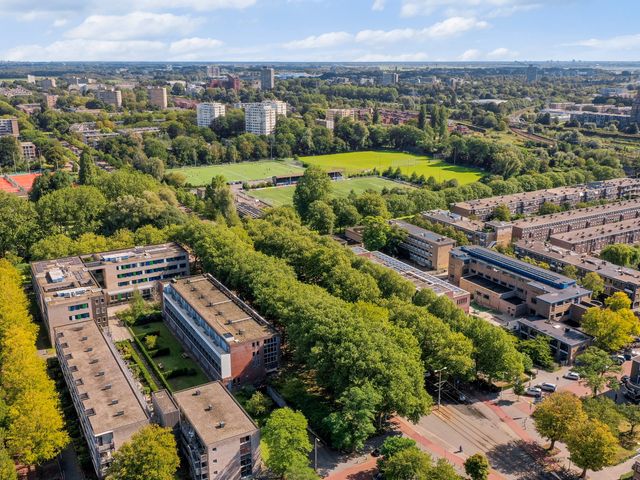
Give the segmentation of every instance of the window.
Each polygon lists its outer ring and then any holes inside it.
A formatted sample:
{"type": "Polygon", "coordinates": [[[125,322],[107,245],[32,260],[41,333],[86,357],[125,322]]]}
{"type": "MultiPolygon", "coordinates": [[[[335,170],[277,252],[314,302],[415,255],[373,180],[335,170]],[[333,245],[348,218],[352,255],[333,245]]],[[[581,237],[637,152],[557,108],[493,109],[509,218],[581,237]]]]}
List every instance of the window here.
{"type": "Polygon", "coordinates": [[[251,442],[251,436],[247,436],[240,439],[240,463],[241,469],[240,471],[241,477],[247,477],[253,474],[253,464],[251,442]]]}

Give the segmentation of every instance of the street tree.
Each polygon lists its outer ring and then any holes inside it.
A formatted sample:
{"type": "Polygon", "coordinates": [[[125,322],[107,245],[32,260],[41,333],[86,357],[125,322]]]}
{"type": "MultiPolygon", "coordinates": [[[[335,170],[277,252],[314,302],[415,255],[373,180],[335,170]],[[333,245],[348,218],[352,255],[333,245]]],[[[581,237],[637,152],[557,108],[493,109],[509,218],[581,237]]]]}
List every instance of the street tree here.
{"type": "Polygon", "coordinates": [[[605,285],[604,280],[598,273],[594,272],[589,272],[580,280],[580,284],[585,288],[593,292],[593,296],[597,298],[604,293],[605,285]]]}
{"type": "Polygon", "coordinates": [[[321,234],[329,234],[333,233],[334,224],[335,224],[336,217],[330,205],[321,200],[316,200],[310,204],[307,213],[307,221],[310,228],[321,234]]]}
{"type": "Polygon", "coordinates": [[[607,352],[597,347],[593,346],[586,349],[584,353],[578,356],[574,370],[579,373],[585,384],[591,389],[594,396],[606,386],[608,382],[615,378],[614,374],[620,371],[620,366],[616,364],[607,352]]]}
{"type": "Polygon", "coordinates": [[[574,426],[567,435],[566,444],[570,454],[571,461],[578,467],[583,469],[581,477],[586,479],[586,474],[588,470],[599,471],[613,463],[618,447],[618,441],[605,424],[596,419],[589,419],[574,426]]]}
{"type": "Polygon", "coordinates": [[[270,470],[283,477],[291,465],[299,466],[308,465],[308,455],[312,449],[307,432],[307,421],[303,414],[285,407],[274,411],[269,417],[263,429],[263,438],[268,447],[269,453],[266,463],[270,470]]]}
{"type": "Polygon", "coordinates": [[[150,424],[134,434],[128,442],[124,443],[113,456],[113,461],[107,472],[107,480],[173,480],[180,463],[175,438],[171,430],[150,424]]]}
{"type": "Polygon", "coordinates": [[[541,436],[550,440],[549,450],[553,450],[556,441],[564,439],[567,433],[573,426],[586,420],[586,414],[584,413],[581,400],[574,394],[569,392],[555,392],[543,400],[536,408],[533,414],[533,418],[536,429],[541,436]]]}
{"type": "Polygon", "coordinates": [[[225,221],[229,225],[233,225],[238,223],[239,219],[231,191],[224,176],[220,175],[216,175],[211,180],[210,184],[206,186],[204,195],[206,207],[207,216],[212,219],[225,221]]]}
{"type": "Polygon", "coordinates": [[[640,334],[640,321],[630,308],[623,308],[629,305],[623,293],[622,296],[615,297],[610,297],[611,301],[610,303],[616,310],[610,307],[606,308],[593,307],[587,310],[582,319],[582,326],[585,332],[595,338],[595,344],[599,347],[609,352],[616,351],[633,341],[634,337],[640,334]]]}
{"type": "Polygon", "coordinates": [[[473,480],[487,480],[490,470],[490,465],[488,459],[484,455],[480,453],[476,453],[467,458],[464,463],[465,473],[473,480]]]}

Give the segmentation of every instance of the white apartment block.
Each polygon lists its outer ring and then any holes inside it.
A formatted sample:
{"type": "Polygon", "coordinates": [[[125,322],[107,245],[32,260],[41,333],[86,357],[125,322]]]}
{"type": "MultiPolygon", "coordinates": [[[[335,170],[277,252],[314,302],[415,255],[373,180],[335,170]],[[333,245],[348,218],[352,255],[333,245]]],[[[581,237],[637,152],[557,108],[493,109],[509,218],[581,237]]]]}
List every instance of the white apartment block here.
{"type": "Polygon", "coordinates": [[[238,102],[233,105],[234,108],[246,110],[249,107],[255,105],[266,105],[270,106],[275,109],[277,115],[281,115],[286,116],[288,107],[287,103],[283,101],[277,100],[265,100],[260,103],[254,103],[238,102]]]}
{"type": "Polygon", "coordinates": [[[122,96],[120,90],[98,90],[93,93],[97,99],[103,102],[108,105],[111,105],[116,108],[120,108],[122,105],[122,96]]]}
{"type": "Polygon", "coordinates": [[[245,109],[245,128],[246,132],[258,135],[269,135],[273,133],[275,129],[277,113],[276,109],[271,105],[256,103],[258,104],[249,104],[245,109]]]}
{"type": "Polygon", "coordinates": [[[161,109],[166,109],[168,104],[167,97],[167,91],[166,87],[148,87],[148,100],[150,105],[155,106],[161,109]]]}
{"type": "Polygon", "coordinates": [[[224,104],[218,103],[199,103],[196,108],[197,114],[197,127],[209,127],[213,121],[217,118],[221,116],[225,116],[226,112],[226,108],[224,104]]]}

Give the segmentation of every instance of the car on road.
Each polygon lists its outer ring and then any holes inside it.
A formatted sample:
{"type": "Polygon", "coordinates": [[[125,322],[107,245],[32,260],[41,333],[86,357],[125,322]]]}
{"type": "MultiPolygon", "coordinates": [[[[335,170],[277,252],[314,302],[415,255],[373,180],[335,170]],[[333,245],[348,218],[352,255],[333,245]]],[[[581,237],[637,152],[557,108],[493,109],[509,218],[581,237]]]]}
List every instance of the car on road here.
{"type": "Polygon", "coordinates": [[[525,390],[525,394],[529,396],[538,397],[542,396],[542,390],[540,387],[534,386],[536,387],[529,387],[525,390]]]}
{"type": "Polygon", "coordinates": [[[571,380],[580,380],[580,374],[576,372],[572,371],[570,371],[563,375],[563,378],[571,380]]]}
{"type": "Polygon", "coordinates": [[[557,385],[553,383],[546,382],[539,384],[539,388],[544,391],[551,392],[555,392],[557,389],[557,385]]]}

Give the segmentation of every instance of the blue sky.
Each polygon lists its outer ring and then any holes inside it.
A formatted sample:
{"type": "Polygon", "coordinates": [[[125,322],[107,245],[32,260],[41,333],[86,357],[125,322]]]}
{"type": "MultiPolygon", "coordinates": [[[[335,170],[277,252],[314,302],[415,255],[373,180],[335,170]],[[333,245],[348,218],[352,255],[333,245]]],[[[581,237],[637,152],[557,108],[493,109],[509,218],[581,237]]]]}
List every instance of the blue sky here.
{"type": "Polygon", "coordinates": [[[637,0],[0,0],[0,16],[3,32],[0,60],[65,61],[81,60],[164,61],[439,61],[470,60],[640,60],[640,7],[637,0]]]}

